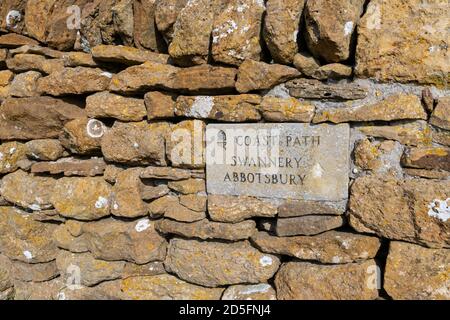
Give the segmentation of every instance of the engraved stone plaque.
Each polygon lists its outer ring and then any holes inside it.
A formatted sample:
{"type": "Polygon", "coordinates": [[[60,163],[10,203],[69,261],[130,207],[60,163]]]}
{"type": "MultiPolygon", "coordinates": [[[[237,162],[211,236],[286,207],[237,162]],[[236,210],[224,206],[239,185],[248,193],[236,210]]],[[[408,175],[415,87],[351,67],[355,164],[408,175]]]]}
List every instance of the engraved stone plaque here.
{"type": "Polygon", "coordinates": [[[340,201],[348,198],[349,173],[350,161],[350,129],[348,124],[335,125],[327,124],[318,125],[285,123],[277,124],[214,124],[208,125],[206,134],[207,188],[210,194],[255,196],[264,198],[297,199],[320,201],[340,201]]]}

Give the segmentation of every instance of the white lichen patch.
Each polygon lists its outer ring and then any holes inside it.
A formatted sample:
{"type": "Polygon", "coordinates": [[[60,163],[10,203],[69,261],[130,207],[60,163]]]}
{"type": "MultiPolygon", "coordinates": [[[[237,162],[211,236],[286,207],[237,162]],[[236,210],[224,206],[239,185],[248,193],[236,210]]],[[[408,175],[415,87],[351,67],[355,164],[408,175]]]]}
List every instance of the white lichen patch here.
{"type": "Polygon", "coordinates": [[[20,22],[22,19],[22,15],[19,11],[15,10],[10,10],[12,11],[9,11],[6,17],[6,26],[9,27],[16,28],[19,21],[20,22]]]}
{"type": "Polygon", "coordinates": [[[344,28],[344,35],[347,36],[351,35],[353,31],[354,24],[353,21],[349,21],[345,23],[344,28]]]}
{"type": "Polygon", "coordinates": [[[27,250],[22,252],[24,253],[23,254],[26,258],[26,259],[30,260],[33,259],[33,256],[31,252],[27,250]]]}
{"type": "Polygon", "coordinates": [[[255,285],[251,285],[249,286],[245,289],[240,292],[243,295],[249,295],[259,293],[265,293],[269,291],[271,287],[269,284],[259,284],[255,285]]]}
{"type": "Polygon", "coordinates": [[[214,106],[214,98],[210,96],[200,96],[195,99],[195,100],[191,107],[189,112],[188,112],[187,116],[197,118],[208,118],[214,106]]]}
{"type": "Polygon", "coordinates": [[[42,210],[39,204],[33,204],[29,206],[30,209],[34,211],[40,211],[42,210]]]}
{"type": "Polygon", "coordinates": [[[341,258],[338,256],[334,256],[332,259],[332,263],[339,264],[341,262],[341,258]]]}
{"type": "Polygon", "coordinates": [[[437,218],[445,222],[449,219],[450,219],[450,209],[449,205],[450,201],[450,197],[445,200],[434,199],[428,206],[429,212],[428,210],[428,215],[431,217],[437,218]]]}
{"type": "Polygon", "coordinates": [[[112,73],[108,72],[102,72],[100,75],[111,79],[113,77],[112,73]]]}
{"type": "Polygon", "coordinates": [[[12,147],[11,149],[10,147],[9,154],[12,155],[16,152],[17,149],[15,147],[12,147]]]}
{"type": "Polygon", "coordinates": [[[151,225],[151,224],[149,219],[142,219],[136,224],[135,229],[139,233],[144,231],[148,229],[151,225]]]}
{"type": "Polygon", "coordinates": [[[104,197],[100,196],[96,202],[95,204],[95,208],[100,209],[104,208],[108,206],[108,199],[104,197]]]}
{"type": "Polygon", "coordinates": [[[260,263],[263,267],[270,266],[273,264],[273,259],[271,257],[267,256],[263,256],[260,260],[260,263]]]}

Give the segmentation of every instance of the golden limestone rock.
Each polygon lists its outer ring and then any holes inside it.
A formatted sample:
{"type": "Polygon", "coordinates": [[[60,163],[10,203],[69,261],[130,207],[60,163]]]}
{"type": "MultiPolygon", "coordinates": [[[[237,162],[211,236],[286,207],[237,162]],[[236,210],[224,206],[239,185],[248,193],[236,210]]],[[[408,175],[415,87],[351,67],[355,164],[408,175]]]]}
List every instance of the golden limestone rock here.
{"type": "Polygon", "coordinates": [[[207,242],[192,240],[172,239],[170,242],[165,262],[165,266],[167,270],[176,274],[182,279],[196,284],[208,287],[215,287],[234,284],[255,284],[266,281],[272,277],[278,269],[280,263],[278,258],[272,255],[266,255],[251,246],[247,241],[231,243],[207,242]]]}

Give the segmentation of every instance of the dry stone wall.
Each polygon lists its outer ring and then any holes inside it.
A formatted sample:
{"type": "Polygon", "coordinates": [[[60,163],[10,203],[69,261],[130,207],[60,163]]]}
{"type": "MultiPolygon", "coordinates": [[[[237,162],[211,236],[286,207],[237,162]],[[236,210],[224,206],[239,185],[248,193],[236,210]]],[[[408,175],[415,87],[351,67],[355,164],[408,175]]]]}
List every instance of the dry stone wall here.
{"type": "MultiPolygon", "coordinates": [[[[1,0],[0,13],[0,299],[445,299],[450,300],[450,118],[448,1],[436,0],[93,0],[1,0]],[[209,131],[225,149],[248,140],[250,135],[229,139],[227,129],[276,130],[282,135],[278,157],[269,159],[276,172],[264,172],[261,158],[233,158],[230,165],[209,162],[209,131]]],[[[274,137],[268,133],[256,136],[257,145],[274,137]]]]}

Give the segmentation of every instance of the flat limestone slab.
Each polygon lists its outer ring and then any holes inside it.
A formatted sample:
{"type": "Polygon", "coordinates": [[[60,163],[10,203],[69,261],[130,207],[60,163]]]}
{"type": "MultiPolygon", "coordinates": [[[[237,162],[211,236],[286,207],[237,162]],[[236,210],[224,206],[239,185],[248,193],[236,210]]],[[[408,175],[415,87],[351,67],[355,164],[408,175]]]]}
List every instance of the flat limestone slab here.
{"type": "Polygon", "coordinates": [[[350,151],[350,128],[348,124],[333,125],[329,124],[318,125],[285,123],[279,124],[265,124],[211,124],[207,126],[206,138],[207,144],[206,154],[207,166],[207,188],[209,194],[232,195],[243,195],[267,198],[312,200],[317,201],[336,201],[348,199],[350,151]]]}

